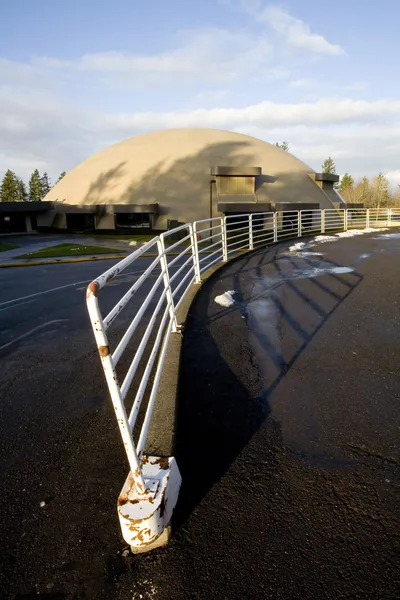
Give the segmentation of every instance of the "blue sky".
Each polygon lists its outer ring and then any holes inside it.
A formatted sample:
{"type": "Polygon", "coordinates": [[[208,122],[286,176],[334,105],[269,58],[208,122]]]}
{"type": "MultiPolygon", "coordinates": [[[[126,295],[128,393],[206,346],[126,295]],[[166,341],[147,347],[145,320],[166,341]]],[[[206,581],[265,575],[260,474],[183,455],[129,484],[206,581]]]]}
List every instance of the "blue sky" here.
{"type": "Polygon", "coordinates": [[[350,171],[354,176],[373,175],[381,171],[400,184],[400,105],[398,73],[400,2],[393,0],[368,3],[363,0],[338,0],[333,4],[312,0],[290,0],[280,3],[251,0],[154,1],[122,0],[69,0],[63,3],[46,0],[15,0],[0,5],[2,32],[0,39],[0,173],[9,167],[27,179],[33,167],[48,171],[53,178],[107,145],[144,132],[167,127],[213,127],[243,132],[272,142],[288,140],[293,153],[317,170],[329,154],[335,159],[338,172],[350,171]]]}

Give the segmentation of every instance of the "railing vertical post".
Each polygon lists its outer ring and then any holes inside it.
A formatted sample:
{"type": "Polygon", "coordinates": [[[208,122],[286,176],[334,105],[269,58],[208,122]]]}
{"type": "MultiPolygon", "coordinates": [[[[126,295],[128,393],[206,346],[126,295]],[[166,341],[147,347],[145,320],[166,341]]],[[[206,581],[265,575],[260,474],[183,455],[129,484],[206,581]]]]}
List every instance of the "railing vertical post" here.
{"type": "Polygon", "coordinates": [[[254,249],[253,234],[253,214],[250,214],[249,217],[249,250],[253,250],[254,249]]]}
{"type": "Polygon", "coordinates": [[[324,234],[325,232],[325,209],[322,209],[321,212],[321,233],[324,234]]]}
{"type": "Polygon", "coordinates": [[[228,258],[228,253],[227,234],[227,230],[226,215],[225,217],[221,217],[221,224],[222,246],[222,256],[223,262],[227,262],[228,258]]]}
{"type": "Polygon", "coordinates": [[[387,217],[388,217],[387,225],[390,226],[391,226],[392,220],[392,208],[387,209],[388,211],[387,217]]]}
{"type": "Polygon", "coordinates": [[[302,221],[301,223],[302,216],[302,212],[300,209],[298,212],[298,237],[301,237],[302,235],[302,221]]]}
{"type": "Polygon", "coordinates": [[[273,240],[275,244],[278,240],[278,229],[277,216],[277,212],[274,212],[273,215],[273,240]]]}
{"type": "Polygon", "coordinates": [[[348,209],[344,209],[344,231],[347,231],[348,227],[348,209]]]}
{"type": "Polygon", "coordinates": [[[197,222],[193,222],[193,226],[190,226],[191,242],[192,253],[193,259],[195,278],[195,284],[201,284],[201,278],[199,258],[199,252],[197,236],[197,222]]]}
{"type": "Polygon", "coordinates": [[[163,234],[161,234],[157,241],[158,252],[159,252],[161,270],[163,275],[164,286],[166,291],[166,295],[167,303],[169,307],[169,311],[172,325],[171,331],[175,333],[178,332],[178,323],[177,323],[175,307],[170,283],[168,265],[165,249],[165,244],[163,234]]]}
{"type": "Polygon", "coordinates": [[[122,439],[124,444],[132,475],[138,495],[144,494],[146,489],[139,461],[129,425],[129,421],[118,381],[109,347],[108,340],[103,324],[103,319],[100,312],[97,296],[98,289],[92,283],[88,287],[86,297],[86,301],[90,319],[103,368],[110,395],[117,419],[122,439]]]}
{"type": "Polygon", "coordinates": [[[370,226],[370,213],[369,209],[366,209],[366,228],[369,228],[370,226]]]}

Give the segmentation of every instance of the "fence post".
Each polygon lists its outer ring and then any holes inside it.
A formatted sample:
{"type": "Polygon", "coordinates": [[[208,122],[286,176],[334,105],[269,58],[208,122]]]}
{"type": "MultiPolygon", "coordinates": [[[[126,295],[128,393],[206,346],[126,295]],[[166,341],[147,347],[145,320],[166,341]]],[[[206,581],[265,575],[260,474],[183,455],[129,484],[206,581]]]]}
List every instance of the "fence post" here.
{"type": "Polygon", "coordinates": [[[370,226],[370,213],[369,209],[366,209],[366,228],[369,228],[370,226]]]}
{"type": "Polygon", "coordinates": [[[277,212],[274,212],[273,215],[273,239],[274,243],[278,241],[278,229],[277,216],[277,212]]]}
{"type": "Polygon", "coordinates": [[[388,216],[387,214],[388,220],[387,225],[390,226],[391,226],[392,220],[392,208],[389,208],[388,211],[388,216]]]}
{"type": "Polygon", "coordinates": [[[324,234],[325,232],[325,209],[322,209],[321,212],[321,234],[324,234]]]}
{"type": "Polygon", "coordinates": [[[348,227],[348,209],[344,209],[344,231],[347,231],[348,227]]]}
{"type": "Polygon", "coordinates": [[[167,303],[169,307],[169,311],[172,324],[172,329],[170,330],[174,333],[177,333],[179,329],[176,317],[176,313],[175,308],[172,291],[170,283],[167,258],[165,251],[165,243],[162,233],[157,240],[158,253],[159,252],[161,270],[163,275],[164,286],[166,291],[166,295],[167,303]]]}
{"type": "Polygon", "coordinates": [[[190,226],[191,240],[191,245],[193,258],[195,278],[195,284],[201,284],[201,278],[199,258],[199,253],[197,235],[197,222],[193,222],[193,226],[190,226]]]}
{"type": "Polygon", "coordinates": [[[302,217],[301,210],[299,210],[298,213],[298,237],[301,237],[302,235],[302,223],[301,221],[302,217]]]}
{"type": "Polygon", "coordinates": [[[228,258],[228,253],[227,234],[226,217],[221,217],[221,224],[222,246],[222,258],[223,262],[227,262],[228,258]]]}
{"type": "Polygon", "coordinates": [[[249,216],[249,250],[253,250],[254,249],[253,236],[253,216],[251,213],[249,216]]]}
{"type": "Polygon", "coordinates": [[[121,393],[111,353],[110,354],[108,339],[103,324],[103,319],[100,312],[97,295],[99,289],[93,286],[93,282],[87,287],[86,301],[90,319],[103,368],[110,395],[117,419],[120,432],[123,441],[136,490],[136,495],[141,496],[146,492],[146,488],[140,464],[131,432],[129,424],[129,420],[121,393]]]}

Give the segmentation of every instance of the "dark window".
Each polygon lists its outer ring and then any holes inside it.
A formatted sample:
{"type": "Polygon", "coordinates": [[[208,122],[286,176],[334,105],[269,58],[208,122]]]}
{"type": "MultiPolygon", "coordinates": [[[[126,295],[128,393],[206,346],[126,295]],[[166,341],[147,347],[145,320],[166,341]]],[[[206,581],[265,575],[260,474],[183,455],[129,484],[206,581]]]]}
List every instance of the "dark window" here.
{"type": "Polygon", "coordinates": [[[89,230],[94,230],[94,218],[93,214],[71,213],[66,213],[66,221],[67,229],[80,231],[89,230]]]}
{"type": "Polygon", "coordinates": [[[0,232],[4,233],[25,232],[26,230],[25,213],[8,213],[0,213],[0,232]]]}
{"type": "Polygon", "coordinates": [[[147,213],[118,213],[115,215],[116,219],[116,228],[151,228],[151,215],[147,213]]]}

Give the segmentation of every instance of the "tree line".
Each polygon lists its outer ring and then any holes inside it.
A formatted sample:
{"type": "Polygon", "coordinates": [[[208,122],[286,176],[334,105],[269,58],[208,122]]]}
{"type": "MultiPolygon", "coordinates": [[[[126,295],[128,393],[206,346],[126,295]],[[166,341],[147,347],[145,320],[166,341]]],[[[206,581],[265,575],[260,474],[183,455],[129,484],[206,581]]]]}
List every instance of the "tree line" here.
{"type": "MultiPolygon", "coordinates": [[[[353,203],[362,204],[367,208],[381,208],[400,205],[400,185],[396,190],[392,191],[390,187],[390,183],[388,179],[382,172],[370,179],[365,176],[357,180],[346,171],[341,178],[339,183],[334,186],[347,203],[353,203]]],[[[322,172],[336,174],[336,166],[332,157],[328,157],[322,165],[322,172]]]]}
{"type": "MultiPolygon", "coordinates": [[[[362,204],[367,208],[381,208],[400,205],[400,186],[398,185],[396,190],[391,190],[389,181],[385,175],[381,173],[370,179],[365,176],[356,181],[347,171],[341,178],[339,183],[333,185],[347,203],[353,203],[362,204]]],[[[321,167],[322,172],[336,174],[336,166],[332,157],[328,157],[323,163],[321,167]]],[[[275,142],[275,146],[285,151],[289,151],[289,143],[285,141],[281,143],[275,142]]]]}
{"type": "MultiPolygon", "coordinates": [[[[25,183],[22,178],[18,177],[14,172],[8,169],[3,178],[0,188],[0,202],[37,202],[43,199],[52,187],[48,174],[45,171],[42,176],[36,168],[29,179],[28,187],[25,183]]],[[[64,170],[60,175],[56,183],[65,176],[66,172],[64,170]]]]}

